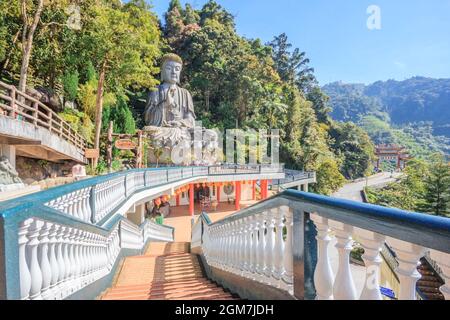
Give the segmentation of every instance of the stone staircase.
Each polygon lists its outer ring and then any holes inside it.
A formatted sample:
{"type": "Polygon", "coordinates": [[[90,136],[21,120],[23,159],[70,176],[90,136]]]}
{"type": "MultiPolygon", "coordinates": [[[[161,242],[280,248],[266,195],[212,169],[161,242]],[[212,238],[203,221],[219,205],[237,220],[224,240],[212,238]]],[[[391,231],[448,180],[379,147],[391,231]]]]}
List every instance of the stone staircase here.
{"type": "Polygon", "coordinates": [[[232,295],[221,287],[206,278],[201,267],[198,256],[190,253],[190,249],[189,243],[179,242],[173,243],[151,243],[145,254],[141,256],[129,257],[125,259],[117,279],[112,287],[105,291],[100,298],[103,300],[231,300],[236,298],[232,295]]]}
{"type": "Polygon", "coordinates": [[[422,277],[417,281],[417,287],[425,297],[428,300],[445,300],[443,295],[438,288],[444,284],[444,283],[437,275],[436,273],[429,264],[423,257],[420,261],[420,265],[417,268],[422,277]]]}

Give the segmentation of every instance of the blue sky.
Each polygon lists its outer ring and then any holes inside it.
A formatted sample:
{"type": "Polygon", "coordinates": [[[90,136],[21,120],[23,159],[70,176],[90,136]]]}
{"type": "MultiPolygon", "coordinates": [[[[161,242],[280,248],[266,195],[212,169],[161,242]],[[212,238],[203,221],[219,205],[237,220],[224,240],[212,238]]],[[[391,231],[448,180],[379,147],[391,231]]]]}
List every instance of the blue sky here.
{"type": "MultiPolygon", "coordinates": [[[[450,78],[450,0],[292,0],[215,0],[235,16],[238,33],[249,38],[259,38],[266,42],[282,32],[286,32],[292,44],[304,51],[311,60],[311,64],[321,85],[334,81],[366,83],[390,79],[401,80],[414,76],[423,76],[439,78],[450,78]],[[381,30],[369,30],[367,26],[369,15],[366,11],[370,5],[377,5],[381,11],[381,30]]],[[[168,6],[170,0],[150,0],[161,19],[168,6]]],[[[189,1],[198,10],[207,0],[181,0],[182,5],[189,1]]]]}

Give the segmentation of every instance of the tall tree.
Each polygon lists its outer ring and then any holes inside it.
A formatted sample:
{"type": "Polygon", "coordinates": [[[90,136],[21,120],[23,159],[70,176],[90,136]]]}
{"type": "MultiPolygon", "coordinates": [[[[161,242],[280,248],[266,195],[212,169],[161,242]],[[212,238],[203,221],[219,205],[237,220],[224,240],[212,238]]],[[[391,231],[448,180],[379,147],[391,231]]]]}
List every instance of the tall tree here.
{"type": "MultiPolygon", "coordinates": [[[[18,88],[21,91],[25,92],[26,90],[27,77],[28,73],[29,63],[32,51],[34,35],[37,27],[40,20],[41,14],[44,7],[44,0],[38,0],[38,4],[34,6],[34,13],[32,13],[32,17],[29,17],[30,12],[29,6],[30,2],[26,0],[21,0],[21,14],[23,23],[22,30],[22,61],[20,73],[20,78],[18,88]]],[[[31,5],[33,8],[33,4],[31,1],[31,5]]]]}
{"type": "Polygon", "coordinates": [[[92,19],[89,25],[84,27],[83,44],[88,47],[89,57],[94,63],[99,76],[96,99],[95,134],[94,147],[99,149],[102,123],[104,88],[113,88],[117,90],[131,86],[139,86],[147,88],[152,88],[157,84],[157,80],[152,76],[158,71],[154,62],[160,53],[159,33],[156,16],[150,10],[149,6],[142,0],[133,0],[124,5],[117,3],[95,5],[92,9],[92,19]]]}
{"type": "Polygon", "coordinates": [[[430,173],[425,182],[424,204],[423,202],[420,209],[431,214],[441,216],[446,216],[450,215],[450,166],[441,155],[435,155],[430,168],[430,173]]]}

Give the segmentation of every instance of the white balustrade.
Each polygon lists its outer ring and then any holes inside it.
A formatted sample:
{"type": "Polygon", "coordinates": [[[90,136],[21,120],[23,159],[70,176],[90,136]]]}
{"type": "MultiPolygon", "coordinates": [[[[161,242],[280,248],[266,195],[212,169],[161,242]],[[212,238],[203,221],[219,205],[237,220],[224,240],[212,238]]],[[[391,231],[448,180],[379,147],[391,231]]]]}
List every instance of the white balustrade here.
{"type": "MultiPolygon", "coordinates": [[[[288,207],[267,210],[262,213],[241,218],[219,225],[204,226],[202,250],[205,258],[209,265],[262,283],[272,285],[292,293],[293,273],[293,266],[292,231],[293,217],[288,207]],[[283,234],[286,227],[286,240],[283,234]]],[[[198,232],[195,230],[193,247],[200,245],[198,232]]],[[[196,226],[194,230],[200,227],[196,226]]]]}
{"type": "Polygon", "coordinates": [[[165,241],[173,241],[172,229],[155,224],[149,221],[141,229],[126,220],[122,220],[111,231],[107,237],[77,228],[65,226],[55,223],[34,218],[21,222],[18,232],[18,251],[20,283],[20,299],[63,299],[108,274],[112,269],[122,248],[133,249],[142,249],[148,239],[161,239],[165,241]]]}

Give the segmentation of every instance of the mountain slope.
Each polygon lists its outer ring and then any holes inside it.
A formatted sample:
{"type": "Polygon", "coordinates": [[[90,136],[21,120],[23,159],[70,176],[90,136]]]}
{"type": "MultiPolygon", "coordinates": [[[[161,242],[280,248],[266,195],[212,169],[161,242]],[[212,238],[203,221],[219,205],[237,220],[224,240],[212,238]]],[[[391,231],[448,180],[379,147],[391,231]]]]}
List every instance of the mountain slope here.
{"type": "Polygon", "coordinates": [[[442,152],[450,155],[450,79],[436,79],[421,77],[416,77],[402,81],[389,80],[385,81],[379,81],[367,86],[363,84],[347,84],[340,82],[329,83],[323,87],[324,92],[330,97],[330,102],[333,109],[331,115],[333,119],[340,121],[353,121],[365,129],[375,143],[399,143],[407,146],[414,155],[425,156],[434,152],[442,152]]]}

